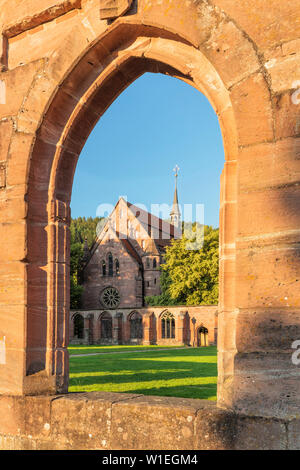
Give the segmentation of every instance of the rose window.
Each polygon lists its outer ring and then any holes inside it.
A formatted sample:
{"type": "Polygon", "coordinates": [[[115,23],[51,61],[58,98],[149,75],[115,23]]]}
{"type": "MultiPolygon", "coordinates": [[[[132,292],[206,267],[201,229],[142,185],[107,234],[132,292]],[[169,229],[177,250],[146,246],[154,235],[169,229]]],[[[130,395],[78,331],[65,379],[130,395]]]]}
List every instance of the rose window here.
{"type": "Polygon", "coordinates": [[[119,293],[117,289],[113,287],[109,287],[105,289],[104,289],[101,295],[101,301],[104,306],[110,308],[114,308],[118,306],[120,301],[120,297],[119,293]]]}

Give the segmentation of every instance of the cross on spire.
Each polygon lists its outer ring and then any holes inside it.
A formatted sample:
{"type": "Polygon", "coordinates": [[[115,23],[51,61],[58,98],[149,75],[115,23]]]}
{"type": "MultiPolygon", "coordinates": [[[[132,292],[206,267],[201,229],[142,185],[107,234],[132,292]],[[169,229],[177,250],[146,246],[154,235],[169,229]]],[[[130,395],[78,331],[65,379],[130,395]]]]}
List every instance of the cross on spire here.
{"type": "Polygon", "coordinates": [[[178,165],[176,164],[175,168],[172,170],[176,173],[175,174],[176,179],[178,175],[178,172],[180,169],[178,165]]]}
{"type": "Polygon", "coordinates": [[[180,169],[178,165],[176,164],[175,168],[173,170],[175,173],[175,187],[173,203],[172,209],[170,214],[171,218],[171,223],[178,228],[181,224],[180,220],[181,216],[180,215],[180,211],[178,203],[177,183],[178,172],[180,169]]]}

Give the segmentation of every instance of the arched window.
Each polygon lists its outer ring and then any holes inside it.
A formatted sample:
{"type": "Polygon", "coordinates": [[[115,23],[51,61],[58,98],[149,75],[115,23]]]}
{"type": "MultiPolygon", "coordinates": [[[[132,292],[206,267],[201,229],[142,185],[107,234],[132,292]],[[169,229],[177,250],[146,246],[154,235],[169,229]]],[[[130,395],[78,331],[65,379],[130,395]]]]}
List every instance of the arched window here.
{"type": "Polygon", "coordinates": [[[111,253],[109,253],[108,256],[108,274],[109,276],[113,276],[113,257],[111,253]]]}
{"type": "Polygon", "coordinates": [[[155,257],[153,260],[153,268],[156,268],[157,266],[157,261],[155,257]]]}
{"type": "Polygon", "coordinates": [[[146,267],[149,268],[150,268],[150,262],[149,258],[146,258],[146,267]]]}
{"type": "Polygon", "coordinates": [[[120,268],[119,261],[117,258],[115,261],[115,267],[116,275],[119,275],[120,273],[120,268]]]}
{"type": "Polygon", "coordinates": [[[143,333],[142,316],[137,312],[135,312],[131,315],[130,320],[130,338],[133,339],[142,339],[143,337],[143,333]]]}
{"type": "Polygon", "coordinates": [[[162,339],[174,339],[175,337],[175,319],[173,315],[169,312],[165,312],[161,317],[162,339]]]}
{"type": "Polygon", "coordinates": [[[83,339],[84,337],[84,319],[82,315],[78,314],[77,313],[74,317],[74,337],[76,337],[79,339],[83,339]]]}
{"type": "Polygon", "coordinates": [[[102,262],[102,275],[105,276],[106,276],[106,263],[104,259],[102,262]]]}
{"type": "Polygon", "coordinates": [[[110,314],[106,312],[104,313],[103,313],[100,320],[101,324],[101,339],[111,339],[112,337],[112,318],[110,314]]]}

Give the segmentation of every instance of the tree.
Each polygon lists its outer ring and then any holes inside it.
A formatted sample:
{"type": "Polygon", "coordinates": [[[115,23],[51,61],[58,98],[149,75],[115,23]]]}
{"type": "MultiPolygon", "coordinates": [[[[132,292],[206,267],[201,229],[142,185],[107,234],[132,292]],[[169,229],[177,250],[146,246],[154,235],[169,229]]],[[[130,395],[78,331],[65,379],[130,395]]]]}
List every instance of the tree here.
{"type": "Polygon", "coordinates": [[[70,254],[70,305],[72,309],[76,309],[80,308],[81,296],[83,288],[80,284],[80,274],[83,266],[84,244],[86,239],[89,247],[91,248],[96,238],[96,227],[102,218],[97,217],[95,218],[90,217],[86,219],[85,217],[79,217],[79,218],[71,220],[70,233],[71,231],[70,254]]]}
{"type": "Polygon", "coordinates": [[[70,280],[70,305],[72,309],[79,309],[81,306],[81,296],[83,291],[83,287],[77,283],[77,281],[71,275],[70,280]]]}
{"type": "MultiPolygon", "coordinates": [[[[165,263],[161,265],[162,273],[162,280],[161,285],[162,295],[144,299],[150,305],[166,305],[170,300],[172,304],[193,305],[218,304],[218,282],[219,260],[219,230],[208,226],[204,226],[204,238],[202,247],[198,249],[191,249],[191,231],[188,237],[184,234],[182,239],[172,240],[171,245],[167,247],[164,259],[165,263]]],[[[196,225],[194,224],[191,230],[196,233],[196,225]]],[[[192,242],[192,247],[195,247],[192,242]]]]}
{"type": "Polygon", "coordinates": [[[173,299],[170,294],[169,290],[171,282],[172,282],[170,276],[169,272],[167,271],[162,270],[162,265],[160,268],[161,272],[160,281],[161,293],[162,291],[161,295],[153,296],[149,296],[145,297],[145,301],[147,305],[152,306],[178,305],[179,301],[179,299],[173,299]]]}

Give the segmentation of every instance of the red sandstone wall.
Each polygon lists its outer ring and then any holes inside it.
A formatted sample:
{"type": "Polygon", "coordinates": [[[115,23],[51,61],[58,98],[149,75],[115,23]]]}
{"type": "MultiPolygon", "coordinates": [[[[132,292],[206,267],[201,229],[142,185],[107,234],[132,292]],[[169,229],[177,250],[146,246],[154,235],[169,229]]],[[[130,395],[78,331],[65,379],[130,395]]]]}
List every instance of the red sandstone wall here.
{"type": "Polygon", "coordinates": [[[229,449],[270,450],[299,449],[299,419],[287,421],[261,417],[237,415],[229,411],[218,409],[214,403],[204,400],[197,400],[167,397],[160,397],[98,392],[92,392],[46,397],[0,397],[0,411],[2,418],[0,422],[0,448],[4,450],[88,450],[148,450],[225,450],[229,449]]]}
{"type": "MultiPolygon", "coordinates": [[[[100,342],[100,320],[101,314],[105,311],[109,311],[114,320],[118,312],[122,314],[121,328],[122,334],[122,344],[130,343],[130,327],[129,320],[132,313],[136,311],[142,315],[144,319],[144,336],[143,340],[137,342],[140,344],[167,344],[180,345],[184,344],[197,347],[197,330],[201,325],[208,329],[208,343],[211,345],[217,343],[217,306],[184,306],[174,307],[170,307],[159,307],[137,308],[125,309],[121,307],[115,310],[96,309],[84,310],[72,310],[70,313],[69,325],[70,333],[70,342],[72,344],[74,327],[73,322],[73,317],[76,312],[80,313],[85,319],[92,317],[93,338],[95,343],[100,342]],[[175,339],[163,339],[161,336],[161,327],[160,329],[161,315],[166,311],[173,313],[175,320],[175,339]],[[150,328],[150,338],[146,337],[145,326],[150,328]],[[182,328],[182,337],[179,330],[182,328]],[[180,319],[183,314],[184,319],[180,319]]],[[[85,343],[87,338],[82,341],[85,343]]]]}
{"type": "Polygon", "coordinates": [[[137,299],[137,285],[136,278],[139,272],[139,268],[138,264],[125,249],[119,240],[112,240],[99,245],[84,271],[84,281],[83,285],[84,289],[82,299],[82,309],[99,309],[102,307],[100,301],[100,295],[105,287],[113,286],[118,289],[121,298],[119,308],[134,307],[141,307],[140,298],[137,299]],[[112,253],[114,262],[118,258],[120,265],[120,275],[115,275],[115,263],[114,266],[114,276],[108,276],[108,264],[107,259],[109,251],[112,253]],[[106,276],[102,276],[102,260],[106,259],[106,276]]]}
{"type": "MultiPolygon", "coordinates": [[[[184,80],[206,94],[218,115],[223,137],[226,164],[221,177],[220,249],[219,360],[218,404],[241,414],[275,416],[274,427],[286,436],[281,418],[293,421],[299,412],[299,372],[291,358],[293,341],[300,339],[299,278],[299,91],[299,7],[297,2],[254,0],[216,0],[186,4],[179,0],[156,3],[140,0],[135,10],[113,22],[100,19],[99,0],[65,1],[2,0],[0,4],[0,86],[0,340],[5,336],[6,359],[0,366],[0,394],[54,393],[67,389],[68,363],[66,348],[68,340],[69,293],[68,289],[69,205],[76,162],[87,137],[102,114],[123,89],[145,71],[166,73],[184,80]]],[[[273,440],[275,430],[267,435],[271,447],[273,440]]],[[[265,435],[265,432],[252,432],[252,437],[265,435]]],[[[291,424],[294,430],[289,439],[296,435],[297,425],[291,424]]]]}

